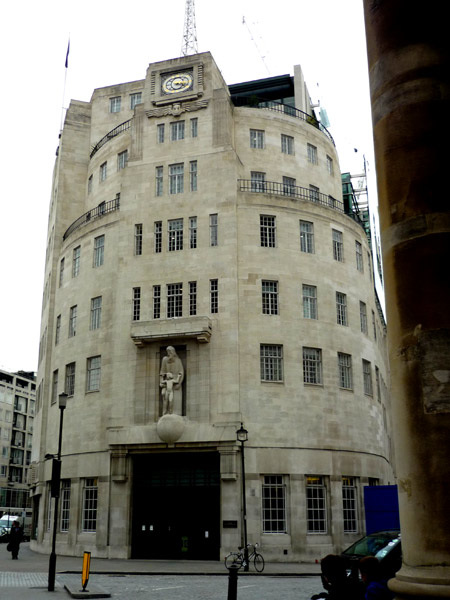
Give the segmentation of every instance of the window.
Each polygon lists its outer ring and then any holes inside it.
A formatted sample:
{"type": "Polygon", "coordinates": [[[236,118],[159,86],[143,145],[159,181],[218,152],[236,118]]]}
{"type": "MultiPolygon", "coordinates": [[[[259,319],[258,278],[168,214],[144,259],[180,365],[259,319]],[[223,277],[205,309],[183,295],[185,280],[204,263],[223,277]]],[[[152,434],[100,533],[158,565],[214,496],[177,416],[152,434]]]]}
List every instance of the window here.
{"type": "Polygon", "coordinates": [[[171,141],[175,141],[182,140],[185,138],[185,122],[183,121],[178,121],[170,123],[171,135],[171,141]]]}
{"type": "Polygon", "coordinates": [[[262,247],[275,247],[276,243],[276,220],[275,216],[264,215],[260,215],[260,238],[262,247]]]}
{"type": "Polygon", "coordinates": [[[260,347],[260,359],[261,381],[283,381],[283,349],[282,345],[262,345],[260,347]]]}
{"type": "Polygon", "coordinates": [[[193,281],[195,282],[189,282],[189,314],[194,317],[197,313],[197,282],[193,281]]]}
{"type": "Polygon", "coordinates": [[[364,394],[372,396],[373,394],[372,380],[371,367],[371,363],[364,359],[362,359],[363,380],[364,394]]]}
{"type": "Polygon", "coordinates": [[[117,154],[117,169],[118,171],[125,168],[127,166],[128,160],[128,150],[125,150],[117,154]]]}
{"type": "Polygon", "coordinates": [[[153,318],[155,319],[159,319],[161,315],[161,286],[159,285],[154,285],[153,288],[153,318]]]}
{"type": "Polygon", "coordinates": [[[197,248],[197,217],[195,216],[189,218],[189,246],[192,250],[193,249],[197,248]]]}
{"type": "Polygon", "coordinates": [[[101,358],[102,357],[98,356],[87,358],[87,369],[86,392],[99,391],[100,387],[101,367],[101,358]]]}
{"type": "Polygon", "coordinates": [[[294,137],[282,134],[281,135],[281,152],[284,153],[292,155],[294,154],[294,137]]]}
{"type": "Polygon", "coordinates": [[[366,305],[364,302],[360,301],[360,320],[361,332],[365,333],[366,334],[368,333],[367,314],[367,310],[366,305]]]}
{"type": "Polygon", "coordinates": [[[270,281],[262,280],[262,310],[263,314],[274,315],[279,315],[278,306],[278,281],[270,281]]]}
{"type": "Polygon", "coordinates": [[[160,143],[164,143],[165,139],[165,124],[163,123],[157,125],[157,142],[160,143]]]}
{"type": "Polygon", "coordinates": [[[219,290],[218,289],[218,279],[210,279],[210,312],[213,313],[218,313],[219,290]]]}
{"type": "Polygon", "coordinates": [[[197,162],[196,160],[194,161],[190,161],[190,191],[192,192],[197,191],[197,162]]]}
{"type": "Polygon", "coordinates": [[[345,389],[349,389],[349,390],[353,388],[352,381],[352,364],[351,355],[343,353],[338,352],[338,369],[339,383],[339,387],[345,389]]]}
{"type": "Polygon", "coordinates": [[[306,481],[307,524],[307,533],[312,534],[320,534],[327,533],[327,522],[326,499],[326,490],[322,476],[307,476],[306,481]]]}
{"type": "Polygon", "coordinates": [[[381,388],[380,373],[379,369],[375,364],[376,387],[377,389],[377,398],[380,403],[381,401],[381,388]]]}
{"type": "Polygon", "coordinates": [[[357,500],[355,478],[351,477],[343,477],[342,480],[343,515],[344,527],[344,533],[358,533],[358,523],[357,500]]]}
{"type": "Polygon", "coordinates": [[[308,161],[312,164],[318,164],[318,162],[317,147],[309,143],[307,145],[307,151],[308,161]]]}
{"type": "Polygon", "coordinates": [[[333,159],[329,156],[327,154],[326,158],[327,168],[327,172],[331,175],[335,174],[334,173],[333,159]]]}
{"type": "Polygon", "coordinates": [[[107,179],[107,162],[105,162],[100,165],[99,174],[99,179],[101,183],[107,179]]]}
{"type": "Polygon", "coordinates": [[[61,315],[58,315],[56,319],[55,332],[55,346],[58,345],[60,339],[61,321],[61,315]]]}
{"type": "Polygon", "coordinates": [[[300,248],[302,252],[310,253],[314,253],[314,228],[313,223],[305,221],[300,220],[300,248]]]}
{"type": "Polygon", "coordinates": [[[141,91],[136,93],[131,93],[130,96],[130,109],[132,110],[138,105],[142,103],[142,95],[141,91]]]}
{"type": "Polygon", "coordinates": [[[60,524],[60,532],[67,532],[69,529],[70,503],[71,484],[70,480],[61,480],[61,501],[60,524]]]}
{"type": "Polygon", "coordinates": [[[133,288],[132,299],[132,318],[135,322],[140,320],[141,306],[141,288],[139,287],[135,287],[133,288]]]}
{"type": "Polygon", "coordinates": [[[64,276],[65,258],[62,258],[60,262],[59,282],[59,287],[61,287],[63,283],[64,276]]]}
{"type": "Polygon", "coordinates": [[[307,319],[318,319],[317,300],[317,287],[311,285],[303,284],[302,288],[303,306],[303,317],[307,319]]]}
{"type": "Polygon", "coordinates": [[[84,481],[83,492],[82,515],[82,531],[91,532],[96,531],[97,517],[98,493],[98,484],[96,478],[89,478],[84,481]]]}
{"type": "Polygon", "coordinates": [[[211,214],[209,215],[210,237],[210,246],[214,246],[214,247],[218,245],[218,215],[216,214],[211,214]]]}
{"type": "Polygon", "coordinates": [[[68,336],[73,338],[76,334],[77,311],[77,306],[75,305],[70,308],[69,321],[69,332],[68,336]]]}
{"type": "Polygon", "coordinates": [[[319,202],[319,191],[320,191],[318,187],[313,185],[309,185],[309,197],[312,202],[319,202]]]}
{"type": "Polygon", "coordinates": [[[340,292],[336,292],[336,302],[337,322],[339,325],[348,326],[347,315],[347,301],[346,294],[340,292]]]}
{"type": "Polygon", "coordinates": [[[183,249],[183,219],[168,220],[168,251],[177,251],[183,249]]]}
{"type": "Polygon", "coordinates": [[[155,249],[155,253],[161,253],[162,251],[162,221],[158,221],[154,223],[154,231],[155,249]]]}
{"type": "Polygon", "coordinates": [[[73,362],[66,365],[65,382],[66,383],[65,388],[66,393],[70,396],[74,396],[75,384],[75,369],[77,363],[73,362]]]}
{"type": "Polygon", "coordinates": [[[250,148],[263,149],[264,147],[264,131],[262,130],[250,129],[250,148]]]}
{"type": "Polygon", "coordinates": [[[362,246],[360,242],[356,241],[355,242],[355,248],[356,262],[356,266],[358,271],[363,272],[363,259],[362,246]]]}
{"type": "Polygon", "coordinates": [[[143,227],[142,223],[138,223],[140,224],[135,224],[134,233],[134,256],[138,256],[142,255],[142,251],[143,231],[143,227]]]}
{"type": "Polygon", "coordinates": [[[121,108],[121,96],[118,96],[110,98],[110,111],[111,113],[115,113],[120,112],[121,108]]]}
{"type": "Polygon", "coordinates": [[[72,277],[77,277],[79,273],[80,269],[80,264],[81,246],[77,246],[73,251],[72,264],[72,277]]]}
{"type": "Polygon", "coordinates": [[[171,165],[169,167],[169,193],[174,194],[183,193],[184,189],[184,166],[182,162],[177,164],[171,165]]]}
{"type": "Polygon", "coordinates": [[[175,283],[173,284],[167,284],[167,318],[182,317],[182,283],[175,283]]]}
{"type": "Polygon", "coordinates": [[[374,340],[377,340],[377,335],[376,324],[375,313],[372,309],[372,320],[373,330],[374,340]]]}
{"type": "Polygon", "coordinates": [[[94,239],[94,247],[93,266],[96,267],[102,266],[104,263],[104,256],[105,236],[101,235],[94,239]]]}
{"type": "Polygon", "coordinates": [[[265,475],[262,490],[262,511],[263,533],[286,533],[287,529],[286,522],[286,486],[283,482],[283,476],[279,475],[265,475]]]}
{"type": "Polygon", "coordinates": [[[90,194],[92,193],[93,185],[93,175],[91,174],[88,179],[88,187],[87,191],[89,195],[90,194]]]}
{"type": "Polygon", "coordinates": [[[251,174],[251,191],[254,192],[264,192],[265,190],[265,174],[264,172],[260,172],[252,171],[251,174]]]}
{"type": "Polygon", "coordinates": [[[294,178],[283,176],[283,194],[288,195],[295,195],[296,179],[294,178]]]}
{"type": "Polygon", "coordinates": [[[156,196],[162,196],[163,194],[163,168],[162,166],[158,166],[155,170],[155,192],[156,196]]]}
{"type": "Polygon", "coordinates": [[[101,324],[102,302],[102,297],[100,296],[91,299],[90,320],[90,330],[95,330],[100,328],[101,324]]]}
{"type": "Polygon", "coordinates": [[[343,262],[343,236],[342,232],[333,229],[332,232],[333,254],[333,258],[339,262],[343,262]]]}
{"type": "Polygon", "coordinates": [[[303,347],[303,382],[309,384],[322,384],[322,356],[321,349],[305,347],[303,347]]]}
{"type": "Polygon", "coordinates": [[[55,404],[57,402],[58,394],[59,370],[54,370],[56,371],[53,371],[52,381],[51,398],[51,404],[55,404]]]}
{"type": "Polygon", "coordinates": [[[196,138],[198,135],[198,118],[193,118],[190,120],[191,128],[191,136],[192,138],[196,138]]]}

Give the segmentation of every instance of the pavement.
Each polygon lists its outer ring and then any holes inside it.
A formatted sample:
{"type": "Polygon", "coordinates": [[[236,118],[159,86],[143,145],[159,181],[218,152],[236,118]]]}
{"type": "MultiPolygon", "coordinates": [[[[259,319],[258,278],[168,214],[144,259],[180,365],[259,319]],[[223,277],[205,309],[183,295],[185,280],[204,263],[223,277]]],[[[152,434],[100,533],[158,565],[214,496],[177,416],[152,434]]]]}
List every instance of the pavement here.
{"type": "MultiPolygon", "coordinates": [[[[113,559],[91,558],[89,581],[85,592],[81,592],[82,557],[57,556],[55,589],[52,593],[48,591],[48,577],[49,555],[32,552],[28,543],[22,543],[18,560],[11,560],[11,554],[6,551],[6,544],[0,544],[0,600],[38,600],[48,598],[97,598],[110,597],[109,591],[96,584],[95,575],[192,575],[229,575],[222,561],[194,561],[180,560],[176,561],[133,559],[113,559]]],[[[267,576],[294,577],[317,576],[320,572],[320,565],[307,563],[266,563],[264,573],[255,573],[252,564],[248,573],[239,572],[239,576],[267,576]]]]}

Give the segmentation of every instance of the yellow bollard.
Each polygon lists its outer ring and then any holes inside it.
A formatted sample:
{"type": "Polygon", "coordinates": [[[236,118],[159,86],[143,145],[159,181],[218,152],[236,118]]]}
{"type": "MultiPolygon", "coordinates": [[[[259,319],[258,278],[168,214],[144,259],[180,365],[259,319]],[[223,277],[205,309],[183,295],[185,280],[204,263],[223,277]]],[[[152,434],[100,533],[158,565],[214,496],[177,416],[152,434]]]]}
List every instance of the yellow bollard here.
{"type": "Polygon", "coordinates": [[[87,591],[86,589],[89,579],[90,564],[91,554],[90,552],[84,552],[83,558],[82,577],[82,592],[87,591]]]}

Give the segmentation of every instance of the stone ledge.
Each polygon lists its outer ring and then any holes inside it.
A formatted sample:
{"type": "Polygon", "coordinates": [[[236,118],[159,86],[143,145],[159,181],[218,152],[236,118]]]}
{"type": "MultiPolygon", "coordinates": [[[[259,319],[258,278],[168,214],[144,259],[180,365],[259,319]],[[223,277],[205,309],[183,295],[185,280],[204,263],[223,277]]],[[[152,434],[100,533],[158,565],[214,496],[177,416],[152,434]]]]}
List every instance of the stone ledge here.
{"type": "Polygon", "coordinates": [[[131,327],[131,337],[135,345],[141,347],[147,344],[160,341],[165,341],[176,338],[181,339],[194,338],[200,343],[208,343],[212,334],[212,323],[208,316],[199,316],[197,317],[192,317],[165,319],[160,319],[152,321],[144,321],[134,322],[131,327]]]}

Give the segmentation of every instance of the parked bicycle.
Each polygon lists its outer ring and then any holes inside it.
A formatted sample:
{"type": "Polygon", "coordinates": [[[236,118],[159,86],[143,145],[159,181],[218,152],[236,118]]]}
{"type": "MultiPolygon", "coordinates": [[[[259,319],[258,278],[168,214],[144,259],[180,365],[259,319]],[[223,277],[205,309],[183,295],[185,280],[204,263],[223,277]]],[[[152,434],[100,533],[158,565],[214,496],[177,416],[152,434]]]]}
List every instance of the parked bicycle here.
{"type": "MultiPolygon", "coordinates": [[[[261,572],[264,570],[265,562],[263,556],[257,551],[258,543],[254,544],[247,544],[249,551],[248,559],[249,563],[253,560],[254,567],[257,572],[261,572]],[[250,548],[253,548],[251,552],[250,553],[250,548]]],[[[230,552],[225,558],[225,565],[229,570],[232,565],[238,567],[239,569],[246,566],[245,558],[244,553],[244,548],[240,547],[238,552],[230,552]]]]}

